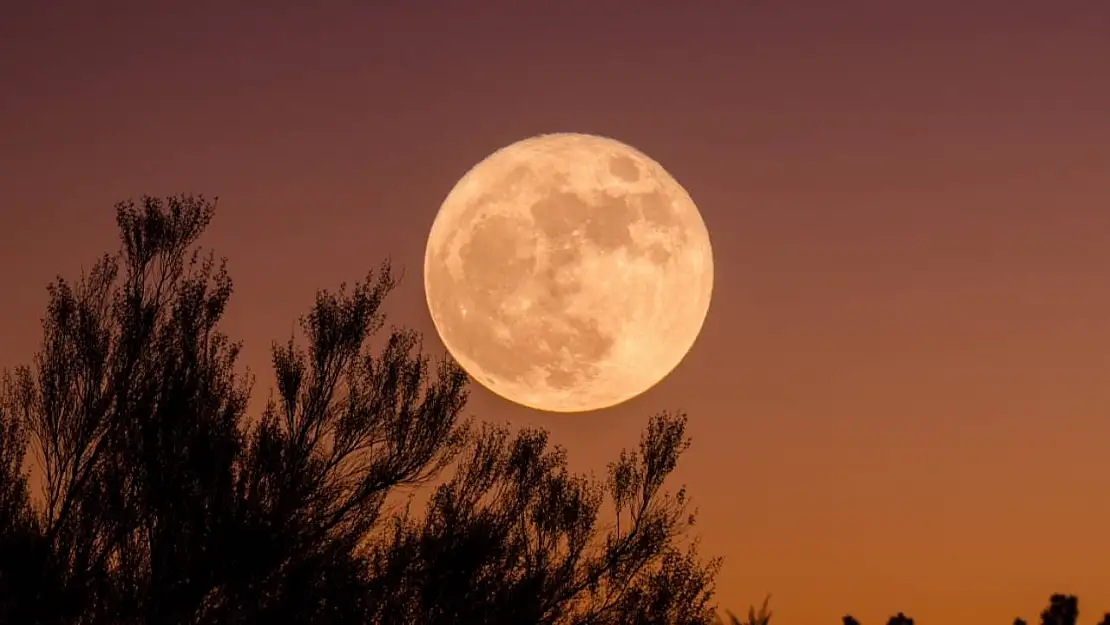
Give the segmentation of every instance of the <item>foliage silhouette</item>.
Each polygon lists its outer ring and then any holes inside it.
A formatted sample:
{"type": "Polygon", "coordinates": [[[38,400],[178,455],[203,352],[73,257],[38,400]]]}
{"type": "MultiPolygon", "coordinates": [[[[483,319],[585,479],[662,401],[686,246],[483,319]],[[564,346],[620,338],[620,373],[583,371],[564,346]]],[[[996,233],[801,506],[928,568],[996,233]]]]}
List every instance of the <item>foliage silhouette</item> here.
{"type": "MultiPolygon", "coordinates": [[[[906,616],[901,612],[900,612],[888,619],[887,625],[914,625],[914,619],[906,616]]],[[[860,622],[851,615],[847,615],[841,618],[843,625],[860,625],[860,622]]]]}
{"type": "MultiPolygon", "coordinates": [[[[1050,596],[1048,607],[1041,614],[1041,625],[1076,625],[1079,616],[1078,599],[1075,595],[1054,594],[1050,596]]],[[[1110,625],[1110,611],[1103,616],[1098,625],[1110,625]]],[[[1025,625],[1026,621],[1020,618],[1016,618],[1013,625],[1025,625]]]]}
{"type": "Polygon", "coordinates": [[[729,623],[725,624],[719,617],[715,622],[718,625],[769,625],[772,613],[769,609],[769,604],[770,596],[766,596],[758,614],[753,606],[750,605],[747,620],[742,620],[730,611],[725,611],[729,619],[729,623]]]}
{"type": "MultiPolygon", "coordinates": [[[[1041,625],[1076,625],[1078,618],[1078,599],[1073,595],[1054,594],[1050,598],[1049,606],[1041,614],[1041,625]]],[[[888,621],[888,625],[896,624],[901,625],[912,625],[914,621],[900,612],[888,621]]],[[[843,625],[860,625],[859,621],[851,616],[844,616],[843,625]]],[[[1106,613],[1098,625],[1110,625],[1110,613],[1106,613]]],[[[1026,625],[1026,621],[1021,618],[1015,618],[1012,625],[1026,625]]]]}
{"type": "Polygon", "coordinates": [[[1050,605],[1041,613],[1041,621],[1042,625],[1075,625],[1078,619],[1078,600],[1076,596],[1072,595],[1055,594],[1050,597],[1050,605]]]}
{"type": "Polygon", "coordinates": [[[277,391],[256,420],[246,418],[253,379],[238,372],[239,345],[218,330],[233,289],[223,262],[200,254],[196,243],[214,215],[215,203],[201,197],[183,196],[117,204],[121,250],[101,258],[75,285],[60,278],[50,286],[41,349],[32,364],[5,375],[0,403],[0,623],[335,623],[689,625],[710,623],[717,558],[703,563],[684,533],[694,522],[684,489],[668,494],[662,487],[688,445],[684,415],[664,413],[652,417],[637,451],[621,453],[604,481],[568,472],[565,450],[550,444],[545,431],[476,424],[461,416],[466,400],[466,375],[450,360],[432,364],[413,331],[385,328],[380,305],[396,284],[388,263],[351,289],[320,293],[301,325],[307,348],[292,339],[271,349],[277,391]],[[439,479],[422,516],[389,507],[393,498],[439,479]],[[43,501],[32,506],[24,461],[28,445],[43,469],[43,501]],[[617,521],[601,522],[607,500],[617,521]]]}

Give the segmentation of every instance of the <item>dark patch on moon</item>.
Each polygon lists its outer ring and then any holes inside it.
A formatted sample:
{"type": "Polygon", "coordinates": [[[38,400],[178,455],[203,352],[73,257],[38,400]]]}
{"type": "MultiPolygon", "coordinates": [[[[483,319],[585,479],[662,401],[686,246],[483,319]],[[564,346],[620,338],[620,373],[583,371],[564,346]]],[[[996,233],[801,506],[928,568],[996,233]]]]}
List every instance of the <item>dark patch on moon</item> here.
{"type": "Polygon", "coordinates": [[[559,246],[549,250],[547,256],[547,265],[537,277],[542,290],[548,297],[541,298],[537,304],[543,312],[560,315],[565,305],[569,302],[569,298],[582,290],[581,282],[576,280],[570,281],[561,278],[569,274],[560,272],[568,267],[572,267],[578,264],[582,256],[581,251],[565,243],[559,246]]]}
{"type": "Polygon", "coordinates": [[[536,364],[535,355],[529,352],[535,345],[520,341],[506,342],[497,332],[496,324],[501,321],[500,306],[502,298],[495,292],[481,290],[472,286],[474,278],[491,269],[487,264],[491,259],[471,255],[462,277],[457,282],[447,268],[446,263],[437,261],[428,271],[427,287],[429,300],[441,335],[454,353],[480,364],[482,371],[499,380],[522,383],[525,373],[536,364]]]}
{"type": "Polygon", "coordinates": [[[656,264],[664,264],[670,261],[672,255],[661,243],[656,242],[649,246],[646,253],[649,259],[656,264]]]}
{"type": "Polygon", "coordinates": [[[470,239],[459,251],[464,268],[481,267],[482,271],[465,270],[468,285],[499,300],[515,292],[529,281],[536,263],[534,234],[529,231],[526,223],[503,215],[492,215],[484,218],[474,227],[470,239]]]}
{"type": "MultiPolygon", "coordinates": [[[[573,330],[573,334],[565,333],[555,333],[547,338],[549,352],[557,356],[565,349],[580,369],[584,364],[588,367],[585,372],[588,380],[596,376],[596,363],[604,360],[611,350],[615,342],[613,338],[602,333],[595,320],[570,317],[565,320],[573,330]]],[[[574,371],[568,372],[555,364],[545,367],[547,372],[546,381],[550,387],[562,390],[573,388],[578,380],[578,373],[574,371]]]]}
{"type": "Polygon", "coordinates": [[[639,169],[631,158],[622,155],[609,158],[609,170],[611,174],[620,179],[629,182],[636,182],[640,177],[639,169]]]}
{"type": "Polygon", "coordinates": [[[669,198],[663,193],[659,191],[653,191],[649,193],[639,194],[635,196],[643,218],[653,225],[663,229],[674,230],[680,230],[680,222],[669,198]]]}
{"type": "Polygon", "coordinates": [[[469,202],[454,221],[455,228],[444,242],[443,247],[448,250],[452,248],[455,238],[460,234],[466,232],[466,226],[472,222],[481,208],[493,202],[505,202],[510,201],[519,194],[529,177],[534,175],[526,165],[517,165],[506,174],[487,187],[473,200],[469,202]]]}
{"type": "Polygon", "coordinates": [[[631,250],[635,247],[631,232],[631,225],[639,219],[635,207],[630,204],[625,197],[608,194],[604,194],[600,205],[596,207],[585,224],[585,238],[605,252],[614,251],[621,247],[625,247],[631,250]]]}
{"type": "MultiPolygon", "coordinates": [[[[531,206],[530,211],[538,229],[552,242],[577,248],[580,244],[579,237],[605,252],[613,252],[623,247],[634,257],[639,251],[632,238],[631,225],[641,220],[641,209],[636,205],[635,198],[651,196],[604,193],[597,204],[592,204],[576,194],[560,192],[541,199],[531,206]]],[[[649,202],[642,205],[657,213],[659,208],[649,202]]],[[[669,212],[669,204],[663,210],[669,212]]],[[[672,227],[676,220],[671,217],[672,227]]]]}
{"type": "Polygon", "coordinates": [[[548,369],[544,378],[547,386],[554,389],[565,390],[575,387],[578,380],[578,374],[561,369],[548,369]]]}
{"type": "Polygon", "coordinates": [[[546,196],[532,204],[529,210],[538,230],[544,233],[547,238],[554,241],[560,241],[572,235],[574,230],[580,227],[589,220],[594,208],[580,199],[575,193],[557,192],[546,196]]]}

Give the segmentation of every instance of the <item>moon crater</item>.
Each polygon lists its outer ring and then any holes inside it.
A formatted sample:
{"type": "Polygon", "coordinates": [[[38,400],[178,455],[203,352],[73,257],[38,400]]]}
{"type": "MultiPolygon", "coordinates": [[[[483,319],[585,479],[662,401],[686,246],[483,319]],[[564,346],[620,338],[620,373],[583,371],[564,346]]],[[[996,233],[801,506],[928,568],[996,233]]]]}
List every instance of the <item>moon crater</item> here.
{"type": "Polygon", "coordinates": [[[619,403],[645,391],[673,369],[692,345],[706,315],[712,286],[712,261],[708,233],[691,199],[659,164],[632,148],[610,139],[588,135],[560,134],[535,137],[501,149],[474,167],[447,196],[433,225],[425,257],[425,288],[432,319],[447,348],[473,378],[505,398],[534,408],[564,412],[596,409],[619,403]]]}

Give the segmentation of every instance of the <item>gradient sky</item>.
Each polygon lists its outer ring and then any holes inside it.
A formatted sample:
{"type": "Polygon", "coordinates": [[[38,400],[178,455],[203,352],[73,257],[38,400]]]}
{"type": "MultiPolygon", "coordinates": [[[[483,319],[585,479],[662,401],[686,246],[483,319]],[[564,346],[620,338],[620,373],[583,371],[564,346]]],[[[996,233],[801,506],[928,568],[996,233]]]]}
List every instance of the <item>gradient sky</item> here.
{"type": "Polygon", "coordinates": [[[781,623],[836,623],[846,611],[875,624],[901,609],[923,623],[1009,623],[1016,615],[1034,619],[1052,591],[1077,592],[1084,620],[1110,607],[1110,173],[1110,5],[1105,2],[601,1],[273,2],[56,1],[5,3],[0,22],[0,367],[28,361],[37,345],[46,284],[58,273],[71,277],[116,245],[113,202],[132,197],[192,192],[221,197],[206,243],[228,257],[237,288],[225,329],[246,342],[245,361],[259,374],[258,397],[269,388],[268,348],[311,303],[315,289],[358,279],[388,255],[408,275],[386,306],[394,320],[423,330],[429,350],[442,350],[424,303],[421,277],[425,239],[441,200],[469,167],[502,145],[542,132],[575,131],[614,136],[656,158],[691,192],[709,228],[716,256],[715,294],[702,335],[684,362],[655,389],[618,408],[581,415],[542,414],[512,405],[473,384],[471,410],[480,417],[546,427],[569,451],[573,468],[600,472],[622,447],[632,447],[651,412],[686,409],[694,445],[677,472],[698,504],[704,552],[727,557],[719,582],[721,606],[742,610],[768,592],[781,623]]]}

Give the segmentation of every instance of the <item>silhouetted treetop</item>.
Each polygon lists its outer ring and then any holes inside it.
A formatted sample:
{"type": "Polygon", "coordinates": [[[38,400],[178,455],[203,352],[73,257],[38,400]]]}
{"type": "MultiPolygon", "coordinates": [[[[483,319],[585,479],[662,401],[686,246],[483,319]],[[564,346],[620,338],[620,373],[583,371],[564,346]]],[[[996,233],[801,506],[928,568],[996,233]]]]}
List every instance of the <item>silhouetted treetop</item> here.
{"type": "Polygon", "coordinates": [[[626,453],[611,466],[607,484],[569,473],[564,449],[550,446],[545,431],[525,429],[513,437],[506,428],[485,425],[478,429],[451,479],[436,489],[421,521],[406,515],[396,518],[392,535],[374,547],[374,568],[380,579],[395,577],[401,581],[376,600],[388,610],[381,622],[424,622],[497,623],[709,623],[712,617],[709,590],[718,562],[699,565],[694,546],[680,550],[675,542],[693,521],[685,510],[685,492],[666,497],[658,488],[688,442],[683,435],[685,416],[663,413],[653,418],[641,442],[641,453],[626,453]],[[617,523],[603,531],[598,516],[605,498],[612,502],[617,523]]]}
{"type": "Polygon", "coordinates": [[[1041,615],[1041,621],[1042,625],[1075,625],[1078,619],[1078,598],[1072,595],[1055,594],[1050,597],[1050,604],[1041,615]]]}

